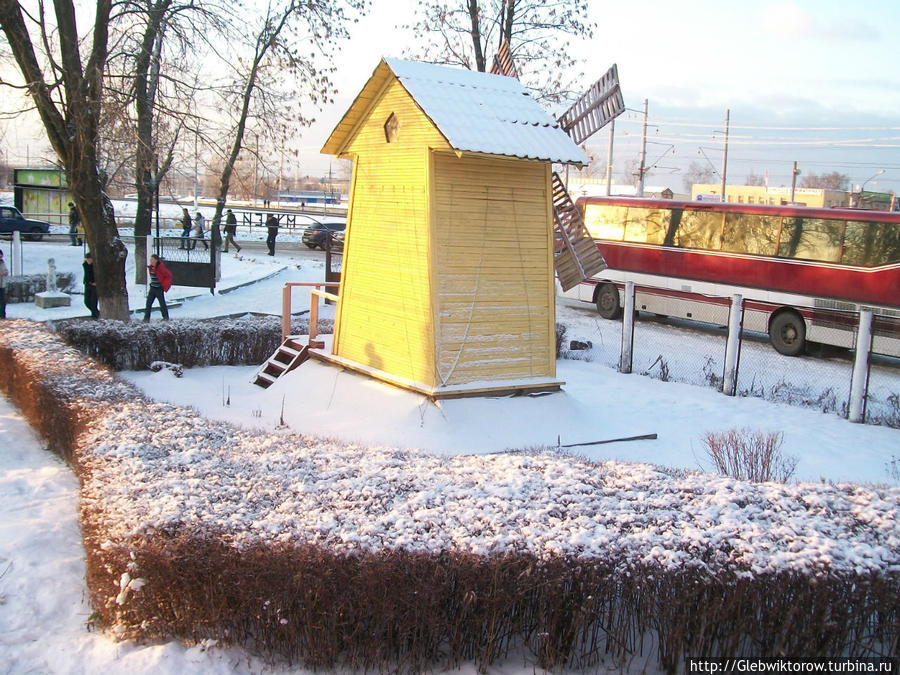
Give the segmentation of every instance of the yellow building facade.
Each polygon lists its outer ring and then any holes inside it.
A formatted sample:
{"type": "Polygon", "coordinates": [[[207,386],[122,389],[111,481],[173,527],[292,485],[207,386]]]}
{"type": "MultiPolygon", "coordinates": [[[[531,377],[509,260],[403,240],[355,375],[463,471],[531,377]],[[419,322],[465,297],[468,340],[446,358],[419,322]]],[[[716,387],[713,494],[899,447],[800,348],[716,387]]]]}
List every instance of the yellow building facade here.
{"type": "MultiPolygon", "coordinates": [[[[750,186],[746,185],[725,185],[726,202],[749,204],[776,205],[791,203],[791,187],[750,186]]],[[[814,188],[794,188],[794,204],[820,208],[847,207],[849,196],[846,191],[814,188]]],[[[705,196],[713,197],[721,195],[721,184],[693,184],[691,194],[691,199],[696,200],[705,196]]]]}

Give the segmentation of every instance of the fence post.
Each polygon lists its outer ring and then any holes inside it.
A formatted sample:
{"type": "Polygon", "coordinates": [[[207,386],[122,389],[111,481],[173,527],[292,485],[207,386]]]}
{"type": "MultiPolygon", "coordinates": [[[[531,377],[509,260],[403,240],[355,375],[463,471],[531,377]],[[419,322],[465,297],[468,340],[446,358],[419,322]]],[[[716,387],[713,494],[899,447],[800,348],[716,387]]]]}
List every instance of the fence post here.
{"type": "Polygon", "coordinates": [[[873,311],[864,309],[860,311],[856,345],[856,350],[851,382],[849,412],[848,417],[849,421],[857,423],[864,422],[872,335],[873,311]]]}
{"type": "Polygon", "coordinates": [[[11,276],[18,276],[24,274],[23,255],[22,239],[19,231],[17,230],[12,233],[11,252],[11,276]]]}
{"type": "Polygon", "coordinates": [[[633,362],[633,343],[634,321],[635,291],[634,281],[627,281],[625,284],[625,293],[623,315],[622,340],[620,354],[619,373],[631,373],[633,362]]]}
{"type": "Polygon", "coordinates": [[[282,292],[282,342],[287,338],[290,333],[291,323],[291,311],[292,289],[288,284],[284,284],[282,292]]]}
{"type": "Polygon", "coordinates": [[[740,348],[740,337],[742,320],[742,295],[736,293],[732,298],[729,316],[723,379],[723,393],[729,396],[734,396],[736,392],[738,355],[740,348]]]}

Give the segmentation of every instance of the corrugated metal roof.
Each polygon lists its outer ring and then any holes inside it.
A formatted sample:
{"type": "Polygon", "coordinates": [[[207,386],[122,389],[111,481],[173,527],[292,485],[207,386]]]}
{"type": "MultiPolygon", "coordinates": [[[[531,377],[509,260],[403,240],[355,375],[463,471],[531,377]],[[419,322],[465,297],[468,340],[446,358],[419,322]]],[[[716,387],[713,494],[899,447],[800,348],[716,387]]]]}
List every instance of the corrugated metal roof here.
{"type": "Polygon", "coordinates": [[[333,153],[360,120],[363,110],[381,88],[385,74],[382,66],[386,65],[422,110],[455,150],[508,156],[572,164],[587,165],[590,159],[560,128],[556,122],[527,92],[518,80],[509,77],[445,66],[387,58],[382,62],[326,143],[323,152],[333,153]]]}

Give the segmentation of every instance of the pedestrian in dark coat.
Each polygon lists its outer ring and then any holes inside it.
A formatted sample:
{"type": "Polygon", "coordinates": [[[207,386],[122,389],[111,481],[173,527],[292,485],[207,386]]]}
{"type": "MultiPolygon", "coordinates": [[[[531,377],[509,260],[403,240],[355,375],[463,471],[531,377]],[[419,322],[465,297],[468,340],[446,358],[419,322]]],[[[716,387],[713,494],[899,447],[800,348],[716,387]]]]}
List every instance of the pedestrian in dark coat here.
{"type": "Polygon", "coordinates": [[[238,253],[242,249],[235,241],[237,221],[236,217],[232,210],[228,208],[225,223],[225,239],[224,252],[228,251],[229,244],[233,245],[236,249],[238,253]]]}
{"type": "Polygon", "coordinates": [[[182,213],[182,233],[181,235],[182,241],[179,249],[191,249],[191,244],[190,239],[193,222],[186,208],[183,208],[182,213]]]}
{"type": "Polygon", "coordinates": [[[270,214],[266,222],[268,235],[267,236],[268,256],[274,256],[276,238],[278,233],[279,225],[278,220],[274,214],[270,214]]]}
{"type": "Polygon", "coordinates": [[[70,242],[71,240],[71,246],[78,246],[82,244],[81,240],[78,236],[78,226],[80,222],[80,215],[74,203],[69,201],[68,205],[69,209],[68,215],[70,242]]]}
{"type": "Polygon", "coordinates": [[[158,300],[159,302],[163,320],[169,320],[169,315],[165,297],[165,293],[171,287],[172,279],[172,274],[165,266],[160,258],[156,254],[150,256],[150,263],[148,266],[148,270],[150,277],[150,282],[145,309],[144,322],[149,322],[151,310],[154,300],[158,300]]]}
{"type": "Polygon", "coordinates": [[[98,307],[98,299],[91,253],[86,252],[83,264],[84,303],[91,313],[92,319],[98,319],[100,315],[98,307]]]}

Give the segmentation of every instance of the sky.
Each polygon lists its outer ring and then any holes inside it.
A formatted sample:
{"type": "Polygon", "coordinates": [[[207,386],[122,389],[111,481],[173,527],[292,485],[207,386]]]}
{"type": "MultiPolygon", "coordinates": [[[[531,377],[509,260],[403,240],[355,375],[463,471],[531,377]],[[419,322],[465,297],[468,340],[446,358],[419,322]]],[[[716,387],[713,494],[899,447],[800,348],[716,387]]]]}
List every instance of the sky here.
{"type": "MultiPolygon", "coordinates": [[[[897,462],[898,430],[851,423],[835,414],[752,398],[723,396],[711,388],[618,373],[604,361],[605,344],[615,348],[618,323],[600,321],[592,308],[560,300],[556,317],[570,327],[570,336],[593,340],[592,360],[558,360],[558,376],[567,383],[561,392],[545,396],[451,399],[434,406],[424,398],[315,361],[308,362],[265,390],[250,384],[255,366],[187,369],[179,379],[168,369],[122,374],[151,397],[196,410],[213,426],[224,422],[264,437],[284,438],[284,430],[276,428],[282,413],[290,431],[320,436],[330,461],[339,462],[346,450],[329,446],[334,440],[358,444],[359,467],[399,448],[419,448],[466,464],[481,461],[464,455],[483,455],[487,465],[503,464],[505,458],[495,454],[505,449],[588,442],[655,433],[655,439],[582,446],[564,451],[599,461],[614,460],[641,464],[616,469],[627,496],[642,504],[669,493],[647,489],[643,478],[656,472],[650,464],[694,470],[710,470],[701,437],[704,432],[741,428],[782,432],[784,453],[798,458],[796,478],[812,484],[792,486],[764,485],[752,492],[785,501],[780,513],[792,513],[794,494],[830,494],[830,481],[894,486],[881,491],[885,501],[896,503],[900,482],[897,462]]],[[[0,660],[9,672],[84,673],[127,673],[137,675],[260,673],[307,675],[302,668],[267,664],[237,649],[223,647],[210,640],[195,645],[172,641],[142,645],[118,641],[86,626],[90,616],[78,517],[78,480],[46,447],[17,409],[0,394],[0,615],[0,660]]],[[[275,258],[257,254],[223,255],[222,279],[215,295],[176,285],[167,296],[180,302],[172,311],[172,320],[230,315],[246,310],[278,313],[283,282],[322,279],[322,259],[299,258],[277,246],[275,258]]],[[[712,501],[696,505],[708,526],[754,527],[749,515],[725,524],[721,514],[733,513],[731,497],[736,487],[725,478],[699,475],[695,480],[698,493],[712,486],[712,501]]],[[[81,248],[60,244],[26,245],[25,272],[42,273],[48,255],[54,255],[58,271],[80,272],[81,248]]],[[[8,305],[9,316],[43,321],[86,314],[76,287],[70,308],[41,309],[28,302],[8,305]]],[[[527,657],[517,653],[488,671],[494,675],[536,673],[527,657]]],[[[817,548],[827,545],[832,554],[851,552],[849,540],[819,536],[830,529],[796,527],[796,532],[811,531],[817,548]]],[[[665,332],[669,353],[695,350],[696,344],[683,334],[665,332]]],[[[433,499],[455,495],[449,484],[438,481],[433,499]]],[[[896,536],[897,520],[889,518],[879,528],[885,536],[896,536]]],[[[142,304],[141,289],[128,285],[133,306],[142,304]]],[[[451,672],[475,674],[475,665],[467,662],[451,672]]],[[[658,673],[646,658],[640,658],[640,672],[658,673]]],[[[177,421],[158,427],[180,435],[177,421]]],[[[141,419],[138,436],[143,447],[147,421],[141,419]]],[[[494,502],[506,504],[515,496],[506,491],[494,502]]],[[[790,553],[799,557],[809,550],[799,545],[790,553]]],[[[303,297],[295,296],[295,311],[303,309],[303,297]]]]}
{"type": "MultiPolygon", "coordinates": [[[[826,0],[740,2],[693,0],[678,3],[650,0],[639,3],[589,3],[591,16],[598,25],[591,40],[571,46],[584,60],[584,89],[616,63],[627,110],[616,122],[614,145],[614,177],[622,182],[625,164],[640,160],[644,99],[648,102],[646,166],[650,167],[647,184],[668,185],[679,191],[692,161],[718,172],[712,182],[721,181],[726,110],[729,114],[727,180],[742,182],[748,173],[767,177],[771,186],[789,185],[795,160],[802,175],[837,172],[848,176],[852,187],[863,185],[869,190],[900,191],[900,70],[900,51],[894,29],[900,22],[900,4],[891,0],[870,0],[854,3],[826,0]]],[[[301,134],[299,173],[324,177],[334,160],[318,151],[383,56],[403,57],[413,38],[398,26],[414,22],[414,0],[374,0],[374,9],[351,28],[351,40],[338,51],[334,81],[340,91],[333,102],[318,113],[316,123],[301,134]]],[[[16,139],[16,147],[5,149],[10,157],[25,159],[29,135],[15,122],[5,140],[16,139]]],[[[588,142],[589,152],[605,167],[609,135],[604,129],[588,142]]]]}
{"type": "MultiPolygon", "coordinates": [[[[644,98],[648,101],[647,166],[655,166],[648,179],[650,183],[682,185],[684,170],[694,161],[721,170],[726,110],[730,112],[727,175],[742,181],[746,174],[769,175],[771,185],[789,185],[794,160],[802,173],[844,173],[855,187],[884,167],[886,173],[867,183],[865,188],[900,191],[900,76],[900,50],[892,26],[900,25],[900,3],[884,0],[849,3],[834,0],[782,2],[723,2],[715,0],[689,0],[677,3],[653,0],[639,3],[588,3],[597,28],[591,41],[573,45],[573,51],[583,59],[583,88],[587,88],[615,62],[627,110],[617,121],[614,142],[615,178],[626,160],[639,159],[644,98]]],[[[397,27],[401,15],[411,17],[413,2],[398,2],[396,11],[371,13],[355,29],[350,49],[343,50],[337,64],[340,93],[334,104],[322,112],[319,122],[304,134],[301,162],[315,174],[327,170],[327,163],[315,155],[383,56],[405,56],[399,47],[408,43],[409,37],[397,27]]],[[[588,142],[590,153],[605,164],[609,134],[603,129],[588,142]]]]}

